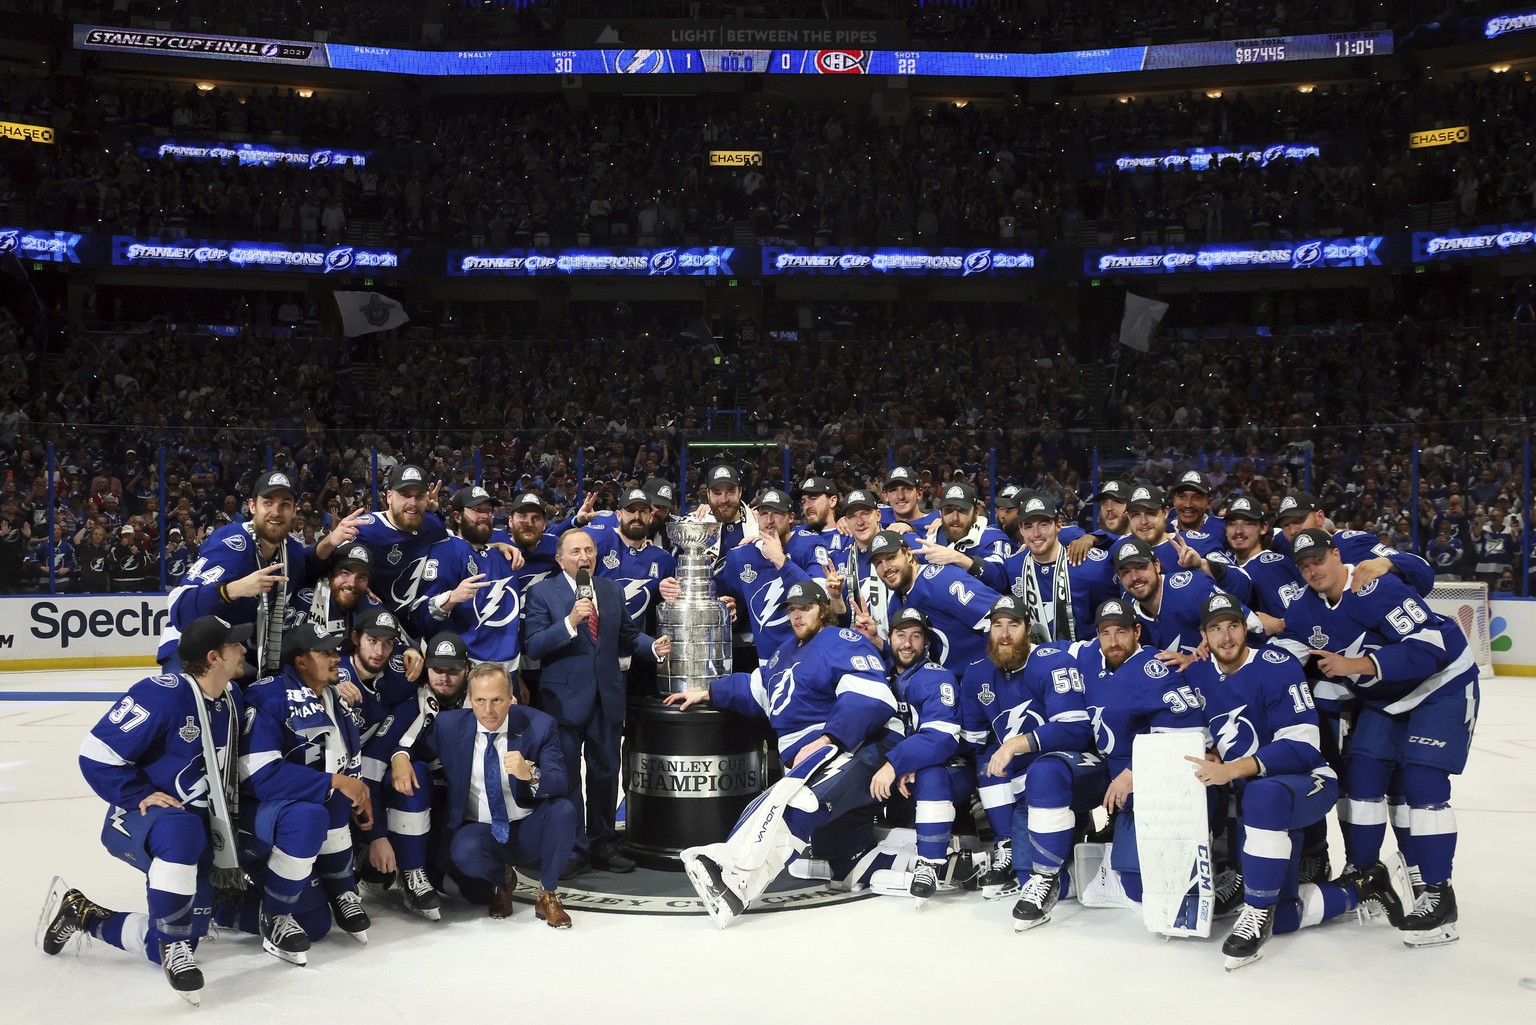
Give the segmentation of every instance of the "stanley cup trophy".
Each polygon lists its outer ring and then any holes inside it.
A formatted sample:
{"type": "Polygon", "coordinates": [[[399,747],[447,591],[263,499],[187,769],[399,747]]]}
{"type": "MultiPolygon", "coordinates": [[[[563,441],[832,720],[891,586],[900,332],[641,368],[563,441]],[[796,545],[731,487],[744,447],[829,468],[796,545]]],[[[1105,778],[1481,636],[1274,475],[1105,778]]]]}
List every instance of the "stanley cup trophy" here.
{"type": "Polygon", "coordinates": [[[672,638],[671,654],[658,666],[656,694],[630,698],[629,717],[631,732],[625,756],[626,828],[625,849],[637,862],[651,868],[681,871],[680,849],[724,840],[747,804],[763,790],[763,734],[759,723],[701,704],[685,711],[665,704],[665,696],[707,686],[711,681],[732,672],[732,637],[729,611],[715,596],[712,570],[721,528],[717,521],[686,519],[669,523],[668,532],[678,548],[679,597],[658,606],[658,633],[672,638]]]}

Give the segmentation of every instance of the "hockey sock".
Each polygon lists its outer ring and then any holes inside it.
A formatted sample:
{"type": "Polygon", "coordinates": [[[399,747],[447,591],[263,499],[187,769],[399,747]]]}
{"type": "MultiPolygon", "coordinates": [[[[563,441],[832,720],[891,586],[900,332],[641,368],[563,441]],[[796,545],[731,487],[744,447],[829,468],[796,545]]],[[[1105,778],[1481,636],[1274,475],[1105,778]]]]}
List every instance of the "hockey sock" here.
{"type": "Polygon", "coordinates": [[[1037,872],[1048,874],[1059,872],[1070,855],[1076,816],[1070,805],[1073,781],[1073,767],[1060,757],[1038,758],[1027,770],[1027,791],[1029,798],[1026,820],[1028,831],[1028,849],[1015,842],[1015,867],[1021,870],[1028,864],[1037,872]],[[1029,859],[1023,856],[1025,850],[1029,850],[1029,859]]]}
{"type": "Polygon", "coordinates": [[[1389,765],[1381,760],[1355,754],[1349,758],[1343,783],[1344,796],[1339,803],[1341,826],[1345,842],[1345,855],[1349,864],[1359,867],[1368,865],[1378,860],[1386,831],[1388,816],[1386,793],[1390,770],[1389,765]]]}
{"type": "Polygon", "coordinates": [[[1449,803],[1451,781],[1444,770],[1424,766],[1410,765],[1403,768],[1403,789],[1409,808],[1409,825],[1411,833],[1412,855],[1408,860],[1417,863],[1425,883],[1435,885],[1450,880],[1458,835],[1455,814],[1449,803]]]}

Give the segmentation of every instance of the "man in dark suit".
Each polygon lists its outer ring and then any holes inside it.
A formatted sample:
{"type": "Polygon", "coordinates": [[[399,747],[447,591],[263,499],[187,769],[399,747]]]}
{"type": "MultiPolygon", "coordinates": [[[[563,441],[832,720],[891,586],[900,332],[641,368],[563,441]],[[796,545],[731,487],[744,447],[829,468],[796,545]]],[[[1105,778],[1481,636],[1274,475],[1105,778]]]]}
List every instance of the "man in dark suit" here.
{"type": "MultiPolygon", "coordinates": [[[[448,790],[440,830],[450,865],[446,865],[466,899],[477,903],[488,900],[490,917],[501,919],[513,914],[512,894],[516,886],[515,864],[539,862],[539,886],[535,915],[553,928],[569,928],[572,924],[556,893],[560,873],[570,858],[580,827],[579,807],[567,796],[573,789],[562,757],[559,728],[549,715],[517,704],[504,666],[486,662],[472,671],[468,684],[468,706],[439,714],[431,731],[417,741],[427,757],[439,759],[448,790]]],[[[416,778],[409,751],[397,751],[390,760],[403,792],[431,782],[416,778]]]]}
{"type": "Polygon", "coordinates": [[[560,724],[562,754],[573,781],[572,797],[580,811],[583,805],[582,789],[575,785],[585,752],[585,833],[578,838],[577,855],[567,875],[592,867],[615,872],[631,872],[635,863],[615,850],[620,741],[625,711],[625,687],[619,664],[620,654],[641,654],[657,663],[671,652],[669,637],[653,638],[639,631],[627,612],[623,587],[615,580],[591,576],[596,564],[596,546],[587,532],[573,528],[560,535],[555,558],[561,572],[535,584],[528,592],[524,622],[523,651],[543,664],[538,704],[560,724]]]}

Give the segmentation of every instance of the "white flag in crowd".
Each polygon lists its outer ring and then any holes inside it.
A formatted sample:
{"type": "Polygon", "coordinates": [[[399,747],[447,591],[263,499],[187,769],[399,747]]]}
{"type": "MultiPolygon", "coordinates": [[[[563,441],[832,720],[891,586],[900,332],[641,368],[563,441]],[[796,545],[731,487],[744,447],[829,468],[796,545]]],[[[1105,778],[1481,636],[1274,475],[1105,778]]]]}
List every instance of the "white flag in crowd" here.
{"type": "Polygon", "coordinates": [[[409,322],[409,318],[400,303],[378,293],[350,291],[338,291],[334,293],[341,316],[344,336],[351,337],[394,328],[409,322]]]}
{"type": "Polygon", "coordinates": [[[1121,344],[1143,352],[1149,351],[1150,339],[1169,307],[1167,303],[1150,299],[1127,292],[1119,339],[1121,344]]]}

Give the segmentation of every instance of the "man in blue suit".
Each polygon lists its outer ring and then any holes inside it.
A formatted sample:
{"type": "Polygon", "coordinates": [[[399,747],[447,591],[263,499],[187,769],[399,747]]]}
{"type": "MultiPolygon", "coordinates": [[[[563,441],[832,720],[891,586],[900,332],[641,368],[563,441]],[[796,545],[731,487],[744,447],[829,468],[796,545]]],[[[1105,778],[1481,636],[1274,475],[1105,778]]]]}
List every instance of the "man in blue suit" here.
{"type": "Polygon", "coordinates": [[[619,664],[620,654],[641,654],[657,663],[670,653],[669,637],[653,638],[641,632],[628,615],[623,587],[615,580],[591,576],[596,564],[596,544],[584,530],[564,531],[557,544],[556,562],[561,572],[535,584],[528,592],[523,630],[523,651],[543,665],[538,702],[559,723],[563,759],[572,779],[571,795],[579,813],[583,807],[583,791],[575,785],[585,752],[585,832],[578,837],[577,853],[566,875],[574,875],[591,867],[614,872],[631,872],[635,863],[615,849],[620,741],[625,711],[625,687],[619,664]]]}
{"type": "MultiPolygon", "coordinates": [[[[580,826],[579,808],[567,795],[573,791],[562,755],[559,725],[548,715],[516,703],[505,667],[493,662],[477,666],[468,680],[468,707],[444,711],[418,743],[426,759],[439,759],[448,792],[439,831],[450,864],[446,866],[466,898],[477,903],[488,901],[490,918],[510,917],[517,877],[513,865],[537,860],[540,866],[536,916],[554,928],[569,928],[572,924],[556,893],[560,873],[571,856],[580,826]]],[[[407,793],[432,781],[419,779],[411,766],[412,751],[400,750],[391,757],[397,788],[407,793]]]]}

